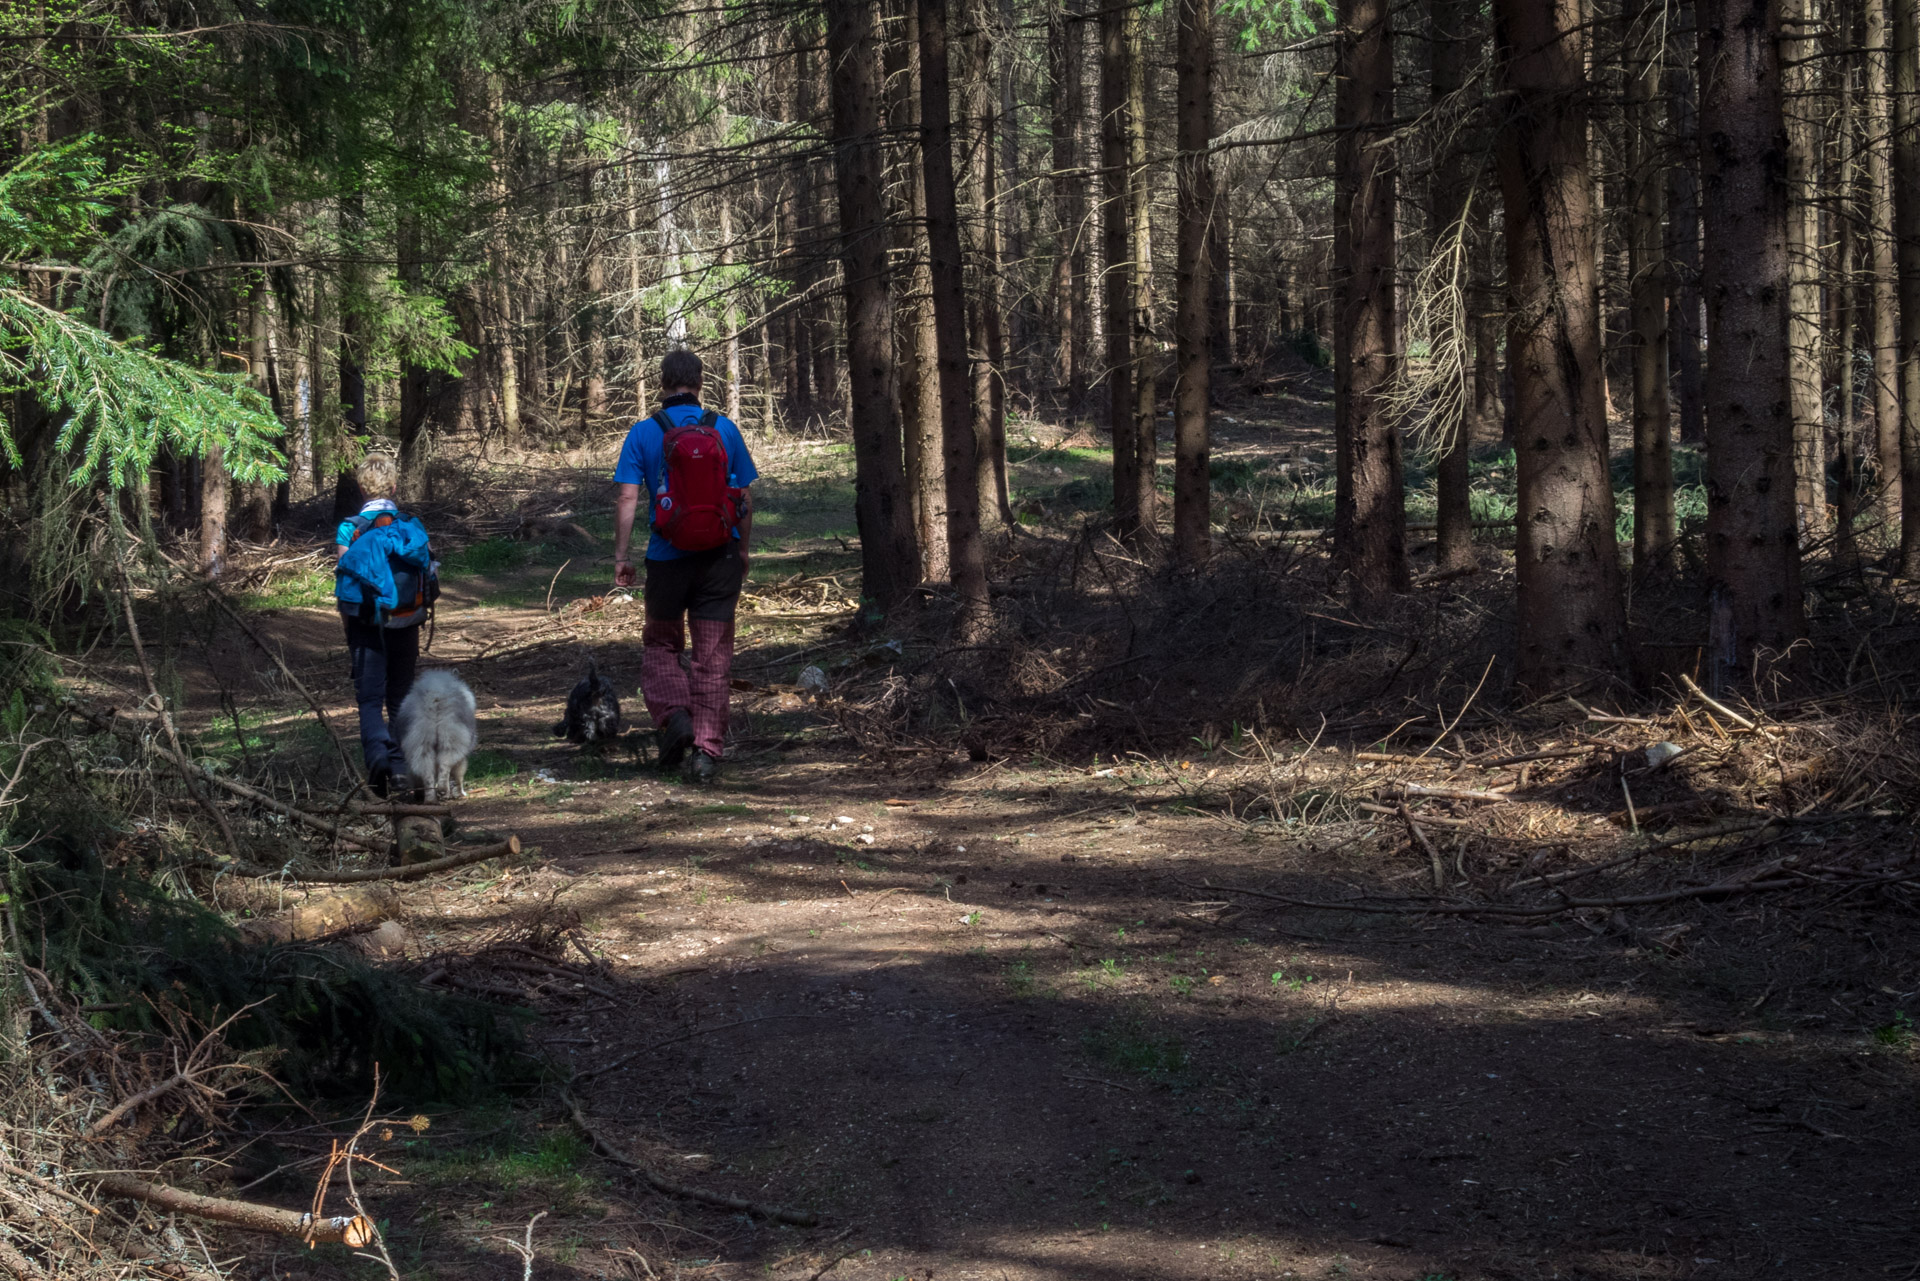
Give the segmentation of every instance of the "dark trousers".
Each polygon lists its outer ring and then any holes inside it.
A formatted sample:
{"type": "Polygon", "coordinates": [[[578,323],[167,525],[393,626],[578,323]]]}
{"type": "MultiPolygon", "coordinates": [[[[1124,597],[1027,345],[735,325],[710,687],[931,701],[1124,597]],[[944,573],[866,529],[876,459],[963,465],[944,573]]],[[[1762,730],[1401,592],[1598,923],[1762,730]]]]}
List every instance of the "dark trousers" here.
{"type": "Polygon", "coordinates": [[[388,629],[353,618],[343,618],[354,684],[364,762],[370,774],[403,771],[404,764],[389,725],[414,682],[419,646],[419,627],[388,629]]]}
{"type": "Polygon", "coordinates": [[[654,725],[663,726],[675,711],[688,712],[696,747],[717,759],[723,755],[730,701],[730,668],[734,650],[735,614],[745,574],[734,546],[729,546],[668,561],[647,560],[641,686],[654,725]],[[690,630],[692,639],[688,665],[683,669],[680,662],[690,630]]]}

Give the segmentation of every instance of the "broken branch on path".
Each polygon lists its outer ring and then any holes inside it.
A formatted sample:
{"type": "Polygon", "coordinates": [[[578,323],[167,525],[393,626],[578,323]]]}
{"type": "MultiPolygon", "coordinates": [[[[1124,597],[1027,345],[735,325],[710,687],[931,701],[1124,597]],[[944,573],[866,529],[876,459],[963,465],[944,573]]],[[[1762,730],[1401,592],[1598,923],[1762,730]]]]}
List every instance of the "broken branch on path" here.
{"type": "Polygon", "coordinates": [[[1430,860],[1435,892],[1445,891],[1445,874],[1442,859],[1436,848],[1416,821],[1406,805],[1402,803],[1398,808],[1398,814],[1405,824],[1414,838],[1427,854],[1430,860]]]}
{"type": "Polygon", "coordinates": [[[574,1123],[594,1148],[615,1162],[635,1171],[654,1189],[662,1193],[757,1216],[772,1221],[807,1227],[818,1225],[819,1217],[812,1212],[767,1205],[670,1180],[654,1171],[636,1158],[617,1147],[590,1123],[577,1100],[569,1093],[564,1097],[574,1123]]]}
{"type": "Polygon", "coordinates": [[[373,1223],[359,1215],[315,1219],[313,1214],[192,1193],[122,1173],[98,1175],[98,1186],[101,1194],[135,1200],[162,1210],[204,1219],[256,1232],[298,1237],[310,1243],[339,1243],[358,1250],[373,1240],[373,1223]]]}
{"type": "Polygon", "coordinates": [[[518,836],[509,836],[505,841],[464,851],[435,860],[396,867],[323,871],[274,870],[243,863],[209,863],[211,865],[238,875],[322,884],[350,884],[391,880],[410,880],[460,868],[494,858],[518,855],[523,850],[518,836]]]}

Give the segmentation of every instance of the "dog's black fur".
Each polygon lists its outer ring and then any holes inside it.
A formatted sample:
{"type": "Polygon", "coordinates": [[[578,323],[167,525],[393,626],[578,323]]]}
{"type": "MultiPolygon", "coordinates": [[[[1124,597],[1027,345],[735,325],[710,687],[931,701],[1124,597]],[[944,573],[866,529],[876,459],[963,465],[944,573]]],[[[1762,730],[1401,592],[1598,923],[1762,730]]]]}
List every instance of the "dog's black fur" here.
{"type": "Polygon", "coordinates": [[[589,655],[587,671],[568,696],[564,719],[553,727],[553,734],[577,744],[600,746],[611,744],[622,735],[621,711],[612,681],[598,674],[595,660],[589,655]]]}

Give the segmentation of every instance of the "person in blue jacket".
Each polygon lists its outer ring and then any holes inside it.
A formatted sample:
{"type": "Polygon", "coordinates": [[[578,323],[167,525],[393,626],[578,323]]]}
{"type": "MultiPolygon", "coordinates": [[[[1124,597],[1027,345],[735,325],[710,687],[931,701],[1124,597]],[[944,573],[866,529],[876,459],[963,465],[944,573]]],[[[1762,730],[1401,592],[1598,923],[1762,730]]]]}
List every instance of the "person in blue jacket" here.
{"type": "Polygon", "coordinates": [[[437,590],[436,570],[424,524],[397,506],[398,468],[392,455],[369,455],[355,471],[365,501],[358,515],[341,522],[336,533],[336,603],[343,618],[358,712],[363,757],[372,791],[385,798],[391,790],[404,790],[403,758],[389,725],[413,684],[419,651],[419,624],[425,620],[437,590]]]}

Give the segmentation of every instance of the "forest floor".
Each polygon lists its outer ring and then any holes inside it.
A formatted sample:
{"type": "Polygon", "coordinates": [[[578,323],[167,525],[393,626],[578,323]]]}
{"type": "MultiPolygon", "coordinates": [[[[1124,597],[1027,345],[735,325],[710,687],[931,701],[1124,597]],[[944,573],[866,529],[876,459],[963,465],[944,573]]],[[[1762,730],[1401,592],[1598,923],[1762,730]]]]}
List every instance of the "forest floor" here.
{"type": "MultiPolygon", "coordinates": [[[[573,922],[604,970],[596,989],[539,992],[530,1036],[563,1071],[601,1134],[670,1178],[820,1216],[804,1229],[662,1196],[584,1142],[552,1090],[449,1116],[380,1149],[395,1173],[362,1182],[404,1275],[437,1279],[518,1277],[530,1219],[537,1278],[1045,1279],[1371,1277],[1392,1281],[1577,1278],[1913,1277],[1920,1269],[1920,1065],[1906,1011],[1916,1007],[1911,918],[1791,918],[1764,897],[1692,906],[1685,940],[1564,922],[1529,927],[1226,903],[1212,885],[1275,884],[1308,899],[1342,898],[1363,884],[1420,890],[1431,868],[1392,815],[1349,811],[1335,821],[1261,827],[1194,803],[1187,781],[1228,764],[1237,742],[1196,727],[1191,748],[1105,760],[1085,752],[872,751],[795,688],[800,668],[816,660],[840,680],[856,573],[846,455],[828,444],[790,444],[762,459],[761,548],[743,618],[733,755],[718,786],[692,790],[628,755],[588,756],[549,737],[589,643],[638,724],[639,606],[607,601],[607,455],[516,461],[481,475],[498,499],[461,517],[431,659],[457,665],[479,696],[482,745],[457,814],[463,827],[519,835],[530,856],[506,872],[470,870],[409,887],[404,917],[413,956],[452,955],[537,920],[573,922]]],[[[352,724],[343,649],[320,575],[301,567],[254,590],[257,617],[342,726],[352,724]]],[[[1239,410],[1221,425],[1227,464],[1280,470],[1330,446],[1322,399],[1239,410]]],[[[238,643],[189,681],[206,724],[217,730],[217,687],[245,691],[244,750],[271,751],[302,709],[238,643]]],[[[1100,500],[1099,451],[1057,433],[1016,449],[1016,505],[1035,512],[1100,500]]],[[[260,1249],[251,1275],[291,1278],[365,1274],[339,1247],[260,1249]]],[[[1556,833],[1610,834],[1606,801],[1542,796],[1528,820],[1556,833]]],[[[1488,810],[1463,802],[1435,818],[1454,832],[1488,810]]]]}

